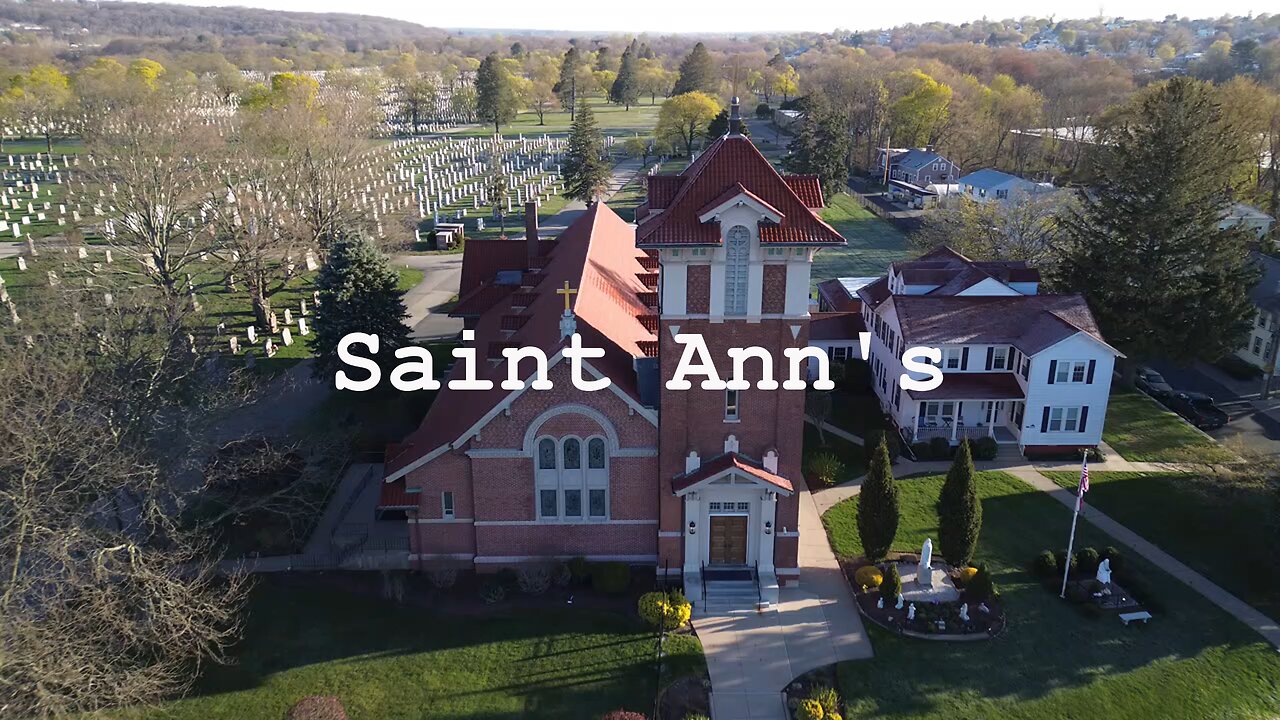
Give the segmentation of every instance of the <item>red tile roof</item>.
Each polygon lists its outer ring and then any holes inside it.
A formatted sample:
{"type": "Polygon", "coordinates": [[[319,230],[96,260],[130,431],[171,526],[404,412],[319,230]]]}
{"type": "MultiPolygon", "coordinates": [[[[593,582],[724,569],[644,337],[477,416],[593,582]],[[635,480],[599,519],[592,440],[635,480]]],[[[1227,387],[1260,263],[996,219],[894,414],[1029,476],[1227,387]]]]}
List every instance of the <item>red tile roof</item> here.
{"type": "Polygon", "coordinates": [[[819,209],[825,207],[825,202],[821,188],[819,179],[817,175],[784,175],[784,179],[795,193],[809,209],[819,209]]]}
{"type": "Polygon", "coordinates": [[[936,389],[929,391],[906,391],[908,396],[916,400],[1007,400],[1024,398],[1024,394],[1014,374],[1009,372],[977,373],[964,372],[960,373],[944,373],[943,383],[936,389]]]}
{"type": "Polygon", "coordinates": [[[647,186],[647,207],[652,210],[665,209],[678,192],[685,179],[682,175],[654,175],[648,177],[647,186]]]}
{"type": "Polygon", "coordinates": [[[675,477],[672,482],[672,492],[676,493],[730,470],[736,471],[782,490],[787,494],[793,493],[794,489],[790,480],[764,469],[762,465],[735,452],[729,452],[703,462],[697,470],[675,477]]]}
{"type": "Polygon", "coordinates": [[[388,483],[381,483],[380,494],[376,509],[414,509],[418,507],[417,493],[406,492],[405,479],[401,479],[388,483]]]}
{"type": "Polygon", "coordinates": [[[740,183],[735,183],[730,187],[725,189],[725,191],[697,211],[697,216],[700,217],[741,195],[745,196],[773,214],[785,219],[785,214],[747,189],[740,183]]]}
{"type": "Polygon", "coordinates": [[[690,244],[721,244],[721,232],[714,223],[703,224],[697,217],[712,202],[738,183],[784,216],[781,224],[761,224],[760,233],[761,242],[825,245],[845,245],[844,238],[809,208],[806,202],[749,140],[740,136],[726,136],[717,140],[693,163],[678,175],[684,179],[663,212],[637,227],[637,244],[641,247],[690,244]]]}
{"type": "MultiPolygon", "coordinates": [[[[578,290],[571,300],[584,346],[604,348],[606,356],[588,362],[610,378],[616,387],[638,398],[633,361],[647,356],[656,337],[640,318],[651,313],[639,297],[650,293],[637,275],[646,273],[641,261],[648,256],[634,247],[634,229],[603,203],[593,204],[558,237],[543,269],[544,279],[535,290],[515,293],[508,299],[493,306],[477,320],[475,346],[485,351],[510,345],[541,348],[550,359],[564,344],[559,327],[564,297],[554,292],[566,282],[578,290]],[[521,327],[510,334],[514,316],[528,318],[521,327]]],[[[419,428],[407,438],[397,455],[388,454],[386,467],[388,476],[443,445],[455,441],[511,393],[498,387],[508,372],[505,361],[479,364],[478,377],[494,381],[495,387],[488,391],[452,391],[445,384],[419,428]]],[[[464,363],[456,363],[450,377],[461,376],[464,363]]]]}
{"type": "Polygon", "coordinates": [[[504,285],[484,284],[473,289],[469,294],[462,296],[448,314],[452,317],[469,317],[481,315],[500,303],[510,295],[516,289],[514,286],[504,285]]]}
{"type": "MultiPolygon", "coordinates": [[[[458,296],[463,297],[482,284],[491,283],[498,271],[525,270],[529,267],[526,244],[523,238],[518,240],[504,239],[469,239],[464,243],[462,271],[458,296]]],[[[539,254],[549,253],[551,242],[539,241],[539,254]]]]}

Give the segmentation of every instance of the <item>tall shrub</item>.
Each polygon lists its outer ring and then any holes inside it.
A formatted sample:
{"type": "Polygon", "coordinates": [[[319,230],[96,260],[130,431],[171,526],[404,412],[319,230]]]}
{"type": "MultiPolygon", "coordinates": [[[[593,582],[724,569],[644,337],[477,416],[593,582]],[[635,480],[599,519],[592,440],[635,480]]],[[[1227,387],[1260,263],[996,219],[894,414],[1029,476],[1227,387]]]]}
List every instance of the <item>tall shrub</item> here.
{"type": "Polygon", "coordinates": [[[897,490],[892,473],[887,445],[883,439],[872,452],[868,473],[860,491],[857,507],[857,523],[860,539],[868,559],[876,561],[885,557],[893,542],[899,523],[900,514],[897,490]]]}
{"type": "Polygon", "coordinates": [[[976,547],[982,522],[982,507],[977,495],[975,471],[970,448],[966,440],[959,446],[943,486],[938,503],[940,552],[949,563],[955,566],[966,566],[971,563],[976,547]]]}

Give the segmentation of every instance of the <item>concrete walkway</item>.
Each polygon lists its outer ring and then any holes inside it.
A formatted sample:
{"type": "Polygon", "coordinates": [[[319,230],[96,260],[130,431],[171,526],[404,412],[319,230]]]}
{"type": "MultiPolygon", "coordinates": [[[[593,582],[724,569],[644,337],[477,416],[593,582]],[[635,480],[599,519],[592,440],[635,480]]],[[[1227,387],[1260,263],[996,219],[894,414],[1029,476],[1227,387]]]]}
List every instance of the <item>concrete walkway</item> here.
{"type": "Polygon", "coordinates": [[[842,661],[872,658],[872,650],[852,596],[823,530],[818,509],[807,489],[800,490],[800,586],[782,588],[776,612],[745,611],[696,618],[693,622],[702,643],[712,684],[711,708],[714,720],[787,720],[782,691],[793,679],[812,670],[842,661]]]}

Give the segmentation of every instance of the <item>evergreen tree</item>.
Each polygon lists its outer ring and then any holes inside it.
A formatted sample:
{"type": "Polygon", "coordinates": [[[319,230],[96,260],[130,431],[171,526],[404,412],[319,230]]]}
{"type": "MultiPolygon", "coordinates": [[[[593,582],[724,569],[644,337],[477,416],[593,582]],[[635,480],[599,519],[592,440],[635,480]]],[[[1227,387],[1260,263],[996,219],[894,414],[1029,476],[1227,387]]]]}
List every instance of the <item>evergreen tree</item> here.
{"type": "Polygon", "coordinates": [[[563,110],[572,112],[576,101],[576,73],[582,62],[581,57],[576,47],[571,47],[563,56],[558,80],[553,87],[553,91],[559,99],[563,110]]]}
{"type": "Polygon", "coordinates": [[[1176,78],[1148,89],[1119,113],[1119,120],[1107,132],[1099,169],[1100,179],[1092,192],[1084,194],[1079,208],[1064,215],[1065,247],[1051,279],[1058,287],[1083,293],[1107,341],[1122,350],[1131,361],[1124,364],[1127,383],[1132,381],[1134,367],[1145,358],[1166,357],[1183,362],[1216,359],[1240,346],[1256,312],[1247,294],[1259,277],[1248,258],[1248,233],[1239,227],[1219,228],[1225,213],[1233,203],[1232,178],[1247,151],[1239,133],[1226,122],[1208,84],[1188,78],[1176,78]]]}
{"type": "Polygon", "coordinates": [[[480,120],[494,123],[495,134],[499,132],[500,124],[512,122],[516,113],[514,94],[511,87],[511,79],[497,52],[491,52],[481,63],[477,71],[475,84],[477,97],[477,116],[480,120]]]}
{"type": "Polygon", "coordinates": [[[622,56],[617,76],[610,90],[609,96],[612,103],[624,105],[629,112],[630,107],[638,102],[639,96],[639,84],[636,69],[634,42],[625,50],[622,56]]]}
{"type": "MultiPolygon", "coordinates": [[[[717,139],[728,133],[729,129],[729,125],[730,109],[723,109],[709,123],[706,132],[706,136],[709,141],[717,139]]],[[[743,136],[750,138],[750,130],[746,123],[742,122],[740,125],[740,131],[743,136]]]]}
{"type": "Polygon", "coordinates": [[[679,76],[671,96],[679,95],[690,92],[704,92],[713,96],[718,95],[719,85],[715,66],[706,48],[702,42],[698,42],[681,63],[679,70],[679,76]]]}
{"type": "Polygon", "coordinates": [[[962,442],[956,453],[945,480],[937,505],[939,520],[939,549],[943,557],[953,566],[964,567],[969,565],[975,552],[982,521],[982,507],[977,494],[975,470],[969,445],[967,440],[962,442]]]}
{"type": "Polygon", "coordinates": [[[604,148],[603,137],[596,124],[593,113],[584,98],[579,105],[570,131],[564,169],[565,189],[563,193],[566,198],[592,202],[606,189],[610,173],[608,165],[603,158],[604,148]]]}
{"type": "Polygon", "coordinates": [[[900,515],[897,489],[892,475],[891,464],[887,444],[883,438],[872,452],[867,475],[861,487],[857,508],[857,524],[860,537],[867,559],[875,561],[883,559],[891,547],[899,524],[900,515]]]}
{"type": "Polygon", "coordinates": [[[314,332],[309,345],[315,355],[314,371],[317,377],[329,375],[341,367],[337,357],[337,348],[341,339],[351,332],[371,333],[379,336],[379,357],[391,357],[394,350],[408,344],[408,329],[404,322],[407,314],[398,285],[398,274],[390,267],[387,257],[371,242],[359,236],[347,236],[339,239],[332,247],[317,279],[319,298],[315,311],[314,332]]]}
{"type": "Polygon", "coordinates": [[[788,148],[790,154],[783,161],[787,170],[794,173],[818,175],[825,198],[829,199],[844,189],[848,180],[847,160],[851,143],[846,116],[816,96],[809,96],[803,104],[803,118],[795,135],[788,148]]]}

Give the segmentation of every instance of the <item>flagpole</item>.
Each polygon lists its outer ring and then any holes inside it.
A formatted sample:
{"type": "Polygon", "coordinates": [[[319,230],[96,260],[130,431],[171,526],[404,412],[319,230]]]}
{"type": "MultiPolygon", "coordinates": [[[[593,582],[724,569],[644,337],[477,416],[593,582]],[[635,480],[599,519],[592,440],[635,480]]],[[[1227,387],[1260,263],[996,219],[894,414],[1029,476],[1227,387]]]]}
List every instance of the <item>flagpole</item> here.
{"type": "Polygon", "coordinates": [[[1081,481],[1078,485],[1068,546],[1064,562],[1062,587],[1059,597],[1065,599],[1065,595],[1073,552],[1074,539],[1084,490],[1083,485],[1083,479],[1087,470],[1087,452],[1082,463],[1081,481]]]}

